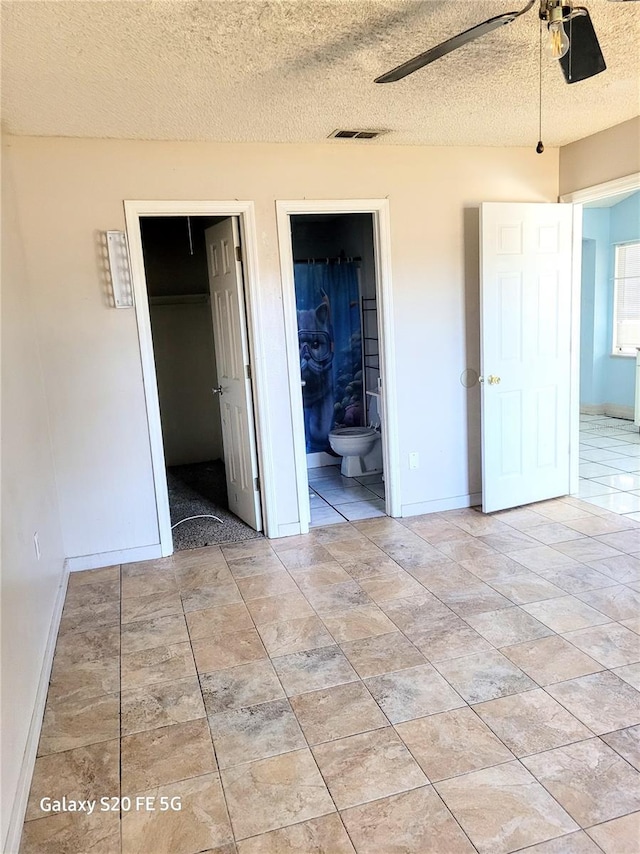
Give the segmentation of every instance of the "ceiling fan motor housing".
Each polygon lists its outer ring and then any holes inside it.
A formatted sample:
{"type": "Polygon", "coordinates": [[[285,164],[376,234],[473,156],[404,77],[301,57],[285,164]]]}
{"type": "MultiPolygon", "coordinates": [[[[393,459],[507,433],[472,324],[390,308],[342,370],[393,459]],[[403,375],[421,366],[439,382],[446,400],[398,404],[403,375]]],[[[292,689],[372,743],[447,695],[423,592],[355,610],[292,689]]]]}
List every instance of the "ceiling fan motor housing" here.
{"type": "Polygon", "coordinates": [[[541,0],[540,6],[539,17],[548,24],[567,20],[573,10],[573,6],[571,0],[541,0]]]}

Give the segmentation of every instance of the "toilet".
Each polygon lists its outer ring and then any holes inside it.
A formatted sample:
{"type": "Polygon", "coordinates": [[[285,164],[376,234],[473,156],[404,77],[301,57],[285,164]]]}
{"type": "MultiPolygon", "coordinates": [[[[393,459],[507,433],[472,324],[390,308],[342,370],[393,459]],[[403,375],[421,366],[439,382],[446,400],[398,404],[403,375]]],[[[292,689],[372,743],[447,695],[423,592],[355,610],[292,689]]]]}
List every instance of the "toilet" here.
{"type": "MultiPolygon", "coordinates": [[[[329,432],[328,437],[330,445],[334,452],[342,457],[341,474],[346,477],[355,477],[369,473],[382,472],[382,456],[380,427],[364,427],[351,427],[337,428],[329,432]]],[[[370,424],[379,424],[378,405],[379,394],[374,392],[367,392],[368,402],[368,419],[370,424]]]]}

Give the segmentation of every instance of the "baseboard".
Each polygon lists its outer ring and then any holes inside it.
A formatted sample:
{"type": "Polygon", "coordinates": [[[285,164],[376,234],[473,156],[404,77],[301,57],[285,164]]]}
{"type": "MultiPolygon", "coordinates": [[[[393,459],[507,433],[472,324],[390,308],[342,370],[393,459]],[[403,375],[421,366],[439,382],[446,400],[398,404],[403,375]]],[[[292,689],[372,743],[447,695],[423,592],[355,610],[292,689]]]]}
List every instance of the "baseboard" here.
{"type": "Polygon", "coordinates": [[[282,524],[278,526],[278,537],[284,537],[288,536],[299,535],[301,530],[300,522],[290,523],[282,524]]]}
{"type": "Polygon", "coordinates": [[[68,558],[65,563],[70,572],[86,570],[127,563],[156,559],[163,556],[160,544],[155,544],[150,546],[145,546],[128,549],[68,558]]]}
{"type": "Polygon", "coordinates": [[[18,854],[25,816],[36,759],[56,644],[62,612],[66,595],[69,572],[65,562],[62,576],[56,597],[39,680],[19,777],[3,850],[7,854],[18,854]]]}
{"type": "Polygon", "coordinates": [[[628,420],[633,421],[635,413],[635,408],[631,406],[612,404],[605,404],[605,415],[628,420]]]}
{"type": "Polygon", "coordinates": [[[476,506],[482,504],[482,493],[470,494],[443,499],[439,499],[407,505],[402,505],[401,512],[403,518],[408,517],[476,506]]]}
{"type": "Polygon", "coordinates": [[[580,404],[580,413],[590,415],[601,415],[619,418],[634,421],[635,410],[633,406],[622,405],[610,403],[602,404],[580,404]]]}
{"type": "Polygon", "coordinates": [[[338,456],[333,456],[325,452],[316,452],[306,454],[307,469],[309,469],[324,466],[335,466],[340,464],[342,458],[338,456]]]}
{"type": "Polygon", "coordinates": [[[584,404],[580,403],[580,414],[589,415],[604,415],[604,404],[584,404]]]}

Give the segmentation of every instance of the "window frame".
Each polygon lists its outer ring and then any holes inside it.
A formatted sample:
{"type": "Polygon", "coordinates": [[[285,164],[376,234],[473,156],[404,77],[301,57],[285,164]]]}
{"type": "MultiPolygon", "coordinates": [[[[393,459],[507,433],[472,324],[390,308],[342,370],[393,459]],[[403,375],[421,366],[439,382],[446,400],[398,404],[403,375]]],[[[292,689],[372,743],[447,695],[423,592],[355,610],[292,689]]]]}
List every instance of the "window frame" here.
{"type": "Polygon", "coordinates": [[[640,349],[640,337],[634,344],[623,347],[618,344],[618,306],[619,284],[624,278],[633,278],[618,275],[620,260],[620,250],[632,246],[636,246],[640,263],[640,240],[637,239],[613,244],[614,253],[613,266],[613,291],[611,355],[616,357],[629,358],[636,358],[637,350],[640,349]]]}

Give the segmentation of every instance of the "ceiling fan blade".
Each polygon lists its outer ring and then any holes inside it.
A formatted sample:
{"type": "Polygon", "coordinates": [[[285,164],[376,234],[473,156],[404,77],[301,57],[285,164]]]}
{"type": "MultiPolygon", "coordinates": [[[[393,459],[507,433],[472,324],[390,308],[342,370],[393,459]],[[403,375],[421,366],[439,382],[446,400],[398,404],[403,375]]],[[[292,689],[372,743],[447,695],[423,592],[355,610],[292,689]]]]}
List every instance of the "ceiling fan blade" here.
{"type": "Polygon", "coordinates": [[[387,73],[375,79],[375,83],[382,83],[395,82],[409,75],[454,50],[499,27],[512,22],[516,17],[512,14],[505,14],[488,20],[465,31],[447,40],[419,55],[398,66],[387,73]]]}
{"type": "Polygon", "coordinates": [[[375,83],[386,83],[398,81],[456,49],[498,28],[512,22],[518,17],[531,9],[536,0],[530,0],[521,11],[506,13],[489,19],[460,33],[400,65],[375,79],[375,83]]]}
{"type": "Polygon", "coordinates": [[[580,7],[574,7],[583,12],[564,26],[570,41],[570,48],[566,55],[559,60],[567,83],[571,84],[587,79],[600,73],[606,69],[606,64],[588,11],[580,7]]]}

